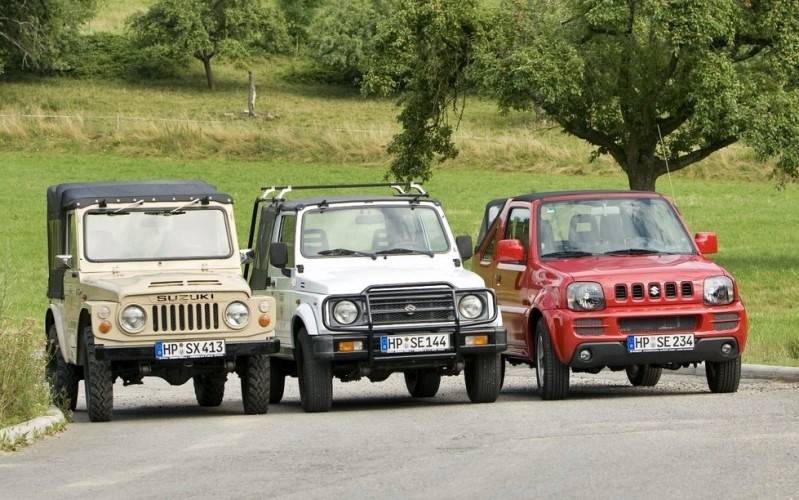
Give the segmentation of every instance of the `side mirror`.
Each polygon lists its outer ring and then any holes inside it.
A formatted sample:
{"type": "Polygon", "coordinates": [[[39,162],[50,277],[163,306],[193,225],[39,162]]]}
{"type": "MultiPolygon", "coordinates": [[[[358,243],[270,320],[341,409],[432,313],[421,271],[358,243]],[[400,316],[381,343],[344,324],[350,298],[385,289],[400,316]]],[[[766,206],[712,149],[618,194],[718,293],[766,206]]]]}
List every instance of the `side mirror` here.
{"type": "Polygon", "coordinates": [[[473,255],[473,248],[472,239],[470,235],[460,235],[456,237],[456,245],[461,257],[462,261],[468,261],[473,255]]]}
{"type": "Polygon", "coordinates": [[[525,250],[520,240],[500,240],[497,244],[497,261],[501,263],[518,263],[524,261],[525,254],[525,250]]]}
{"type": "Polygon", "coordinates": [[[269,261],[271,265],[277,268],[281,269],[285,268],[285,267],[288,262],[288,248],[285,242],[275,242],[270,245],[269,261]]]}
{"type": "Polygon", "coordinates": [[[702,254],[713,254],[718,252],[718,244],[717,237],[716,233],[712,232],[700,232],[695,234],[694,239],[699,249],[702,254]]]}
{"type": "Polygon", "coordinates": [[[239,253],[240,255],[240,260],[242,265],[248,265],[253,263],[255,255],[254,250],[250,249],[241,249],[239,253]]]}
{"type": "Polygon", "coordinates": [[[73,259],[72,255],[66,254],[62,254],[54,256],[54,263],[53,268],[58,270],[71,269],[73,268],[73,259]]]}

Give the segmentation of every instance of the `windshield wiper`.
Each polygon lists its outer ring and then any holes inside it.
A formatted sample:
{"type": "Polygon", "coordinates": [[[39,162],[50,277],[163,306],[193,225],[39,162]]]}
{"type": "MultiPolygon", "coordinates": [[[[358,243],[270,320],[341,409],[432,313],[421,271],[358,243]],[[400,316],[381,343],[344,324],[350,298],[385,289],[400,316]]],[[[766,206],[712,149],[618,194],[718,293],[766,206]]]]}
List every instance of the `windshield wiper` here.
{"type": "Polygon", "coordinates": [[[419,254],[426,255],[432,258],[434,257],[434,253],[432,251],[418,250],[411,249],[405,248],[391,248],[393,249],[382,250],[375,253],[378,255],[401,254],[419,254]]]}
{"type": "Polygon", "coordinates": [[[565,251],[561,251],[548,253],[541,256],[541,258],[573,258],[581,257],[594,256],[595,254],[590,252],[574,250],[567,250],[565,251]]]}
{"type": "Polygon", "coordinates": [[[316,253],[319,255],[328,256],[334,256],[353,255],[370,257],[373,261],[377,258],[375,254],[354,250],[342,248],[336,248],[334,249],[323,250],[316,253]]]}
{"type": "Polygon", "coordinates": [[[603,254],[607,255],[645,255],[666,253],[659,250],[652,249],[636,248],[631,248],[627,249],[620,249],[608,251],[603,254]]]}

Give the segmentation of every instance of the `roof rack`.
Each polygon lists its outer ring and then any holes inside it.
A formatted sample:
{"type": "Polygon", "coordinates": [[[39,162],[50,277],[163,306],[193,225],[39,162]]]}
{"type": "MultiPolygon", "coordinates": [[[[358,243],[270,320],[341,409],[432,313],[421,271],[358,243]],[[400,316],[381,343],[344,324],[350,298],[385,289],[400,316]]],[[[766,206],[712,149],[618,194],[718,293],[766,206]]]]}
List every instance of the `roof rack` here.
{"type": "Polygon", "coordinates": [[[421,184],[414,182],[394,182],[390,183],[372,183],[350,184],[309,185],[291,186],[276,186],[260,187],[264,191],[258,200],[265,200],[269,199],[272,193],[279,191],[278,195],[271,198],[277,200],[283,200],[285,195],[290,192],[298,190],[363,188],[368,187],[390,187],[396,191],[395,196],[411,196],[415,197],[424,196],[426,197],[430,195],[422,188],[421,184]],[[405,189],[412,189],[417,192],[406,192],[405,189]]]}

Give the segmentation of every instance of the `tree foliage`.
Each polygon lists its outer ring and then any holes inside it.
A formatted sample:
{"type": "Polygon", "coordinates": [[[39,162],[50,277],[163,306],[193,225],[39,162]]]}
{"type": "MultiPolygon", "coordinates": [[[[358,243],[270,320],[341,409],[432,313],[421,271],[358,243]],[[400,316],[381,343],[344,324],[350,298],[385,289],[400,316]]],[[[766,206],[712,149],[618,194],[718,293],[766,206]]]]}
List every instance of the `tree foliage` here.
{"type": "MultiPolygon", "coordinates": [[[[276,0],[287,22],[289,34],[294,42],[298,45],[306,40],[306,31],[313,20],[318,9],[327,3],[326,0],[276,0]]],[[[351,2],[348,1],[342,3],[344,7],[351,2]]],[[[334,0],[333,4],[340,3],[334,0]]]]}
{"type": "Polygon", "coordinates": [[[400,180],[429,179],[431,175],[431,164],[436,155],[442,160],[456,156],[457,152],[451,140],[454,125],[450,123],[450,111],[458,120],[468,85],[465,71],[473,61],[473,39],[484,29],[481,25],[475,2],[471,0],[398,0],[393,15],[382,25],[375,38],[374,58],[363,83],[363,92],[386,94],[399,90],[403,91],[399,104],[403,106],[398,119],[404,128],[388,147],[389,153],[396,155],[390,167],[389,176],[400,180]]]}
{"type": "Polygon", "coordinates": [[[368,69],[371,57],[375,52],[373,45],[378,24],[386,19],[391,11],[391,0],[352,0],[344,3],[335,2],[320,8],[307,31],[307,41],[308,55],[319,64],[339,77],[343,81],[358,84],[368,69]]]}
{"type": "Polygon", "coordinates": [[[12,63],[22,68],[31,67],[47,68],[58,67],[63,55],[68,52],[77,38],[79,27],[94,15],[96,0],[28,0],[24,1],[9,0],[0,2],[0,72],[12,63]]]}
{"type": "Polygon", "coordinates": [[[167,54],[175,60],[180,60],[189,55],[201,61],[205,71],[208,88],[213,90],[216,86],[210,61],[219,54],[238,60],[248,57],[255,51],[267,50],[276,51],[285,49],[289,44],[284,17],[276,8],[252,0],[157,0],[148,11],[133,15],[129,22],[130,30],[136,45],[141,49],[154,50],[161,54],[167,54]]]}
{"type": "MultiPolygon", "coordinates": [[[[795,177],[799,163],[799,119],[794,111],[799,103],[798,82],[799,60],[799,4],[792,1],[708,0],[701,2],[690,0],[504,0],[485,25],[493,27],[466,38],[451,30],[447,36],[451,44],[460,45],[472,58],[467,66],[441,75],[437,82],[462,78],[468,73],[496,98],[501,109],[531,110],[538,105],[567,132],[596,146],[595,155],[610,154],[627,175],[631,189],[654,190],[657,178],[669,171],[678,171],[741,139],[763,157],[775,157],[780,171],[795,177]]],[[[403,123],[406,129],[391,145],[404,159],[391,168],[404,168],[406,178],[425,171],[425,157],[418,152],[447,157],[452,155],[451,137],[444,135],[441,144],[405,143],[409,124],[403,123]]],[[[442,50],[423,57],[442,66],[464,59],[458,51],[442,50]]],[[[465,2],[451,0],[407,1],[411,4],[438,5],[445,10],[465,2]]],[[[403,113],[424,113],[412,96],[408,97],[403,113]]],[[[426,123],[431,128],[441,119],[435,112],[426,123]]],[[[422,15],[407,21],[427,23],[422,15]]],[[[412,60],[416,78],[418,56],[412,60]]]]}

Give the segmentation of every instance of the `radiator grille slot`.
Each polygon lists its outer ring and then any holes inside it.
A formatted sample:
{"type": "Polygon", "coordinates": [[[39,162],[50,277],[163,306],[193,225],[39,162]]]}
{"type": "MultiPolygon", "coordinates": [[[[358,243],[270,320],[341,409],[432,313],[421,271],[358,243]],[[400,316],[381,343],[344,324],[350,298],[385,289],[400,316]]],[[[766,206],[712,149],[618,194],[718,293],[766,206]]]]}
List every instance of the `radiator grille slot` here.
{"type": "Polygon", "coordinates": [[[220,325],[219,305],[215,303],[198,303],[194,304],[168,304],[152,306],[152,324],[154,332],[194,332],[218,330],[220,325]]]}
{"type": "Polygon", "coordinates": [[[627,333],[666,333],[689,332],[695,331],[698,319],[694,316],[674,316],[672,317],[629,318],[619,320],[619,327],[622,332],[627,333]]]}

